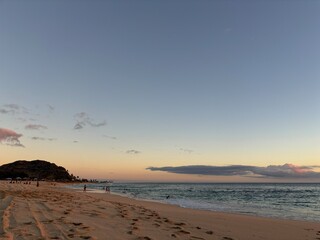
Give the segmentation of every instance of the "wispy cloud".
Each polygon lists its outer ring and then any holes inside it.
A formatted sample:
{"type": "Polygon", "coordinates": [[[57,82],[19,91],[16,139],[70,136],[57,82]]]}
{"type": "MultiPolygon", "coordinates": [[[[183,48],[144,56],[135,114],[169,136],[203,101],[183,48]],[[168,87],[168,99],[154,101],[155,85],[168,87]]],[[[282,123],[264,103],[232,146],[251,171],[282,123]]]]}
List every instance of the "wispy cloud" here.
{"type": "Polygon", "coordinates": [[[179,150],[184,153],[190,154],[194,152],[194,151],[190,149],[180,148],[179,150]]]}
{"type": "Polygon", "coordinates": [[[32,130],[43,130],[48,128],[48,127],[43,125],[37,124],[29,124],[25,126],[25,129],[32,130]]]}
{"type": "Polygon", "coordinates": [[[74,127],[75,130],[83,129],[82,128],[86,125],[81,123],[76,123],[74,127]]]}
{"type": "Polygon", "coordinates": [[[37,137],[31,137],[32,140],[49,141],[55,141],[56,139],[55,138],[51,138],[37,137]]]}
{"type": "Polygon", "coordinates": [[[12,113],[12,111],[4,108],[0,108],[0,113],[5,114],[12,113]]]}
{"type": "Polygon", "coordinates": [[[29,113],[28,109],[24,107],[17,104],[7,104],[3,105],[0,109],[0,113],[5,114],[10,114],[14,115],[24,113],[29,113]]]}
{"type": "Polygon", "coordinates": [[[141,152],[137,150],[131,149],[132,150],[127,150],[126,153],[129,154],[140,154],[141,152]]]}
{"type": "Polygon", "coordinates": [[[53,112],[55,109],[55,107],[51,106],[53,105],[47,104],[47,106],[50,112],[53,112]]]}
{"type": "Polygon", "coordinates": [[[19,138],[22,137],[22,134],[19,134],[15,132],[12,130],[8,129],[0,128],[0,143],[5,144],[10,146],[23,147],[25,146],[20,142],[19,138]]]}
{"type": "Polygon", "coordinates": [[[77,123],[74,125],[74,129],[77,130],[81,129],[88,125],[92,127],[101,127],[106,125],[107,124],[105,120],[101,122],[97,122],[93,119],[86,113],[84,112],[80,112],[82,113],[76,113],[74,117],[77,123]]]}
{"type": "Polygon", "coordinates": [[[117,140],[117,137],[105,135],[103,135],[103,137],[113,140],[117,140]]]}
{"type": "Polygon", "coordinates": [[[169,166],[167,167],[150,167],[146,169],[154,171],[162,171],[179,174],[192,174],[201,175],[224,176],[242,176],[253,177],[276,178],[320,178],[320,173],[312,170],[318,166],[298,166],[291,164],[286,164],[282,165],[271,165],[266,167],[262,167],[241,165],[219,166],[192,165],[188,166],[183,166],[173,167],[169,166]]]}

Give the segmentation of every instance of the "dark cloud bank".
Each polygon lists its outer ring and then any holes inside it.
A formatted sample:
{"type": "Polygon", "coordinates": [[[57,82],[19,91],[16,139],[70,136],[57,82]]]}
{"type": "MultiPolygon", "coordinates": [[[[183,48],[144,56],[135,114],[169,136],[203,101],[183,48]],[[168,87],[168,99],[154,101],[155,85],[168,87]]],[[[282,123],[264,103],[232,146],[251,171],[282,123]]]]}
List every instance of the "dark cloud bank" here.
{"type": "Polygon", "coordinates": [[[153,171],[161,171],[179,174],[192,174],[196,175],[219,176],[239,176],[272,178],[320,178],[320,172],[313,171],[313,169],[320,166],[298,166],[291,164],[286,164],[282,165],[272,165],[265,167],[261,167],[241,165],[219,166],[192,165],[191,166],[167,167],[150,167],[146,169],[153,171]]]}

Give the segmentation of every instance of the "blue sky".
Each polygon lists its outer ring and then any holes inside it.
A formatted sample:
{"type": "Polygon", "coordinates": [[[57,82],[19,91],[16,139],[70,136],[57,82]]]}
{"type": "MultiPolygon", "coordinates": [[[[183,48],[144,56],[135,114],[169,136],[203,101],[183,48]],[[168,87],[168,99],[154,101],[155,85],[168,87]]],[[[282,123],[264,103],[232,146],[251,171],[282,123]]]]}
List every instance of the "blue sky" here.
{"type": "MultiPolygon", "coordinates": [[[[299,165],[315,165],[319,159],[320,121],[320,72],[319,68],[320,52],[319,2],[315,1],[0,1],[0,8],[0,101],[2,108],[7,104],[16,104],[27,109],[34,117],[22,116],[30,122],[20,122],[16,114],[1,114],[0,128],[13,130],[23,135],[24,151],[7,147],[4,162],[12,160],[16,157],[33,156],[29,151],[35,152],[39,143],[30,139],[35,136],[25,129],[25,125],[34,122],[48,127],[36,133],[43,138],[53,138],[57,140],[44,143],[49,152],[55,149],[66,149],[66,156],[77,153],[72,141],[83,143],[80,148],[101,156],[109,156],[125,165],[133,159],[125,161],[127,151],[136,150],[139,156],[134,162],[140,161],[141,168],[200,164],[209,165],[261,165],[293,163],[299,165]],[[107,122],[105,126],[92,127],[87,123],[86,127],[78,131],[72,129],[77,121],[75,114],[85,112],[93,123],[107,122]]],[[[62,156],[52,154],[34,154],[34,157],[55,161],[62,156]]],[[[77,171],[73,164],[74,160],[66,160],[67,166],[77,171]]],[[[106,159],[99,165],[107,168],[111,160],[106,159]]]]}

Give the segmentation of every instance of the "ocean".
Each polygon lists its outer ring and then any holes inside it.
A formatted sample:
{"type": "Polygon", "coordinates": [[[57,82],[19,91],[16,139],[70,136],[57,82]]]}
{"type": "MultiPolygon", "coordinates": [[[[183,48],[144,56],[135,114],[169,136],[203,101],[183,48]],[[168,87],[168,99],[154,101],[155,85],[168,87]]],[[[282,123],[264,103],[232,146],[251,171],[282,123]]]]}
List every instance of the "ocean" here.
{"type": "MultiPolygon", "coordinates": [[[[182,207],[214,211],[244,214],[267,217],[298,220],[316,221],[320,222],[320,183],[216,183],[114,183],[109,185],[112,193],[118,194],[137,199],[157,201],[170,204],[178,205],[182,207]]],[[[104,193],[103,188],[106,184],[89,184],[87,186],[87,190],[94,190],[98,192],[104,193]]],[[[73,185],[73,188],[82,189],[84,184],[73,185]]]]}

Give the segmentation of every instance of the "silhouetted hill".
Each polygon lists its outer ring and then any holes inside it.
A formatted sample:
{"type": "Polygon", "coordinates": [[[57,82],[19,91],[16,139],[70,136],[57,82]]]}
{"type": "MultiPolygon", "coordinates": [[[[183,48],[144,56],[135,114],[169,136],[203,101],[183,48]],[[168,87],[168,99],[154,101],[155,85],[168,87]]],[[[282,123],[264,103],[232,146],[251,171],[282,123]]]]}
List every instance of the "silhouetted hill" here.
{"type": "Polygon", "coordinates": [[[34,179],[34,178],[51,180],[66,181],[70,181],[72,178],[66,169],[53,163],[41,160],[25,161],[27,160],[20,160],[18,161],[0,166],[0,179],[13,178],[18,178],[16,177],[25,178],[30,178],[34,179]]]}

